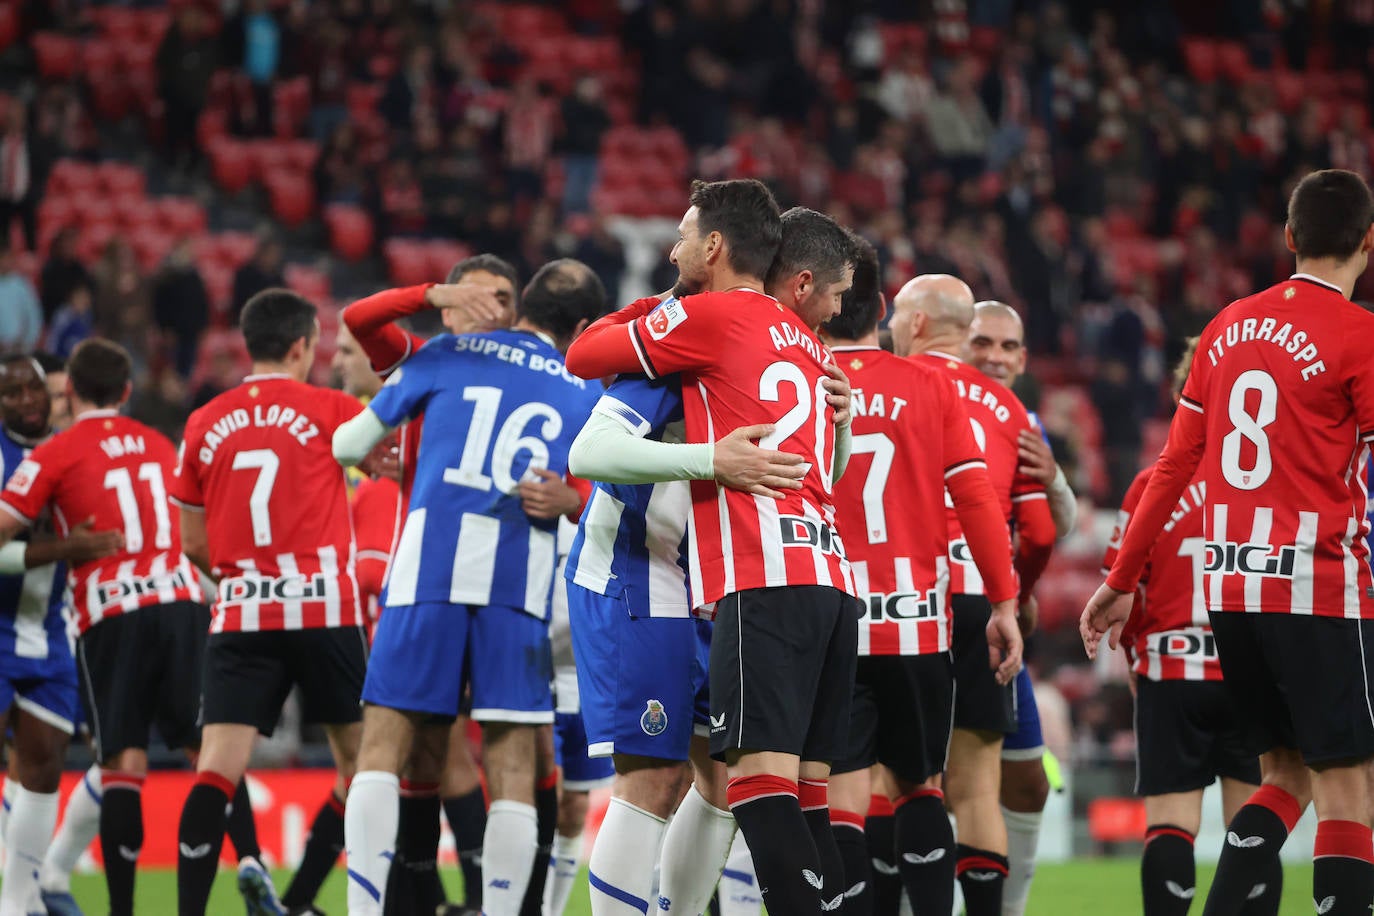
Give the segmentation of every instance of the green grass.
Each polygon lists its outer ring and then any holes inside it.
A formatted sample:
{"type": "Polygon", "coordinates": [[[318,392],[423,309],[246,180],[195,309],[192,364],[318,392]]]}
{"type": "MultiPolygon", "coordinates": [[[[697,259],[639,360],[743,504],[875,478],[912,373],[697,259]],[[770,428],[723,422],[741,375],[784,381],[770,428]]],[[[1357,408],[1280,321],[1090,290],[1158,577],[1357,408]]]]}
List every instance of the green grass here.
{"type": "MultiPolygon", "coordinates": [[[[1123,916],[1141,912],[1137,861],[1121,859],[1078,860],[1064,865],[1043,865],[1038,871],[1027,916],[1123,916]]],[[[163,870],[140,873],[135,910],[142,916],[175,916],[175,873],[163,870]]],[[[1311,866],[1297,866],[1286,869],[1281,916],[1306,916],[1313,911],[1310,894],[1311,866]]],[[[227,916],[243,912],[232,872],[220,871],[208,911],[213,916],[227,916]]],[[[103,912],[107,896],[101,875],[76,876],[73,892],[85,911],[92,916],[103,912]]],[[[317,904],[331,916],[344,916],[344,874],[337,868],[326,884],[317,904]]],[[[571,901],[567,916],[590,916],[585,876],[571,901]]],[[[1199,890],[1191,912],[1200,914],[1212,869],[1199,868],[1199,890]]],[[[457,899],[461,892],[461,880],[455,871],[444,874],[451,898],[457,899]]],[[[284,889],[288,875],[277,873],[278,887],[284,889]]]]}

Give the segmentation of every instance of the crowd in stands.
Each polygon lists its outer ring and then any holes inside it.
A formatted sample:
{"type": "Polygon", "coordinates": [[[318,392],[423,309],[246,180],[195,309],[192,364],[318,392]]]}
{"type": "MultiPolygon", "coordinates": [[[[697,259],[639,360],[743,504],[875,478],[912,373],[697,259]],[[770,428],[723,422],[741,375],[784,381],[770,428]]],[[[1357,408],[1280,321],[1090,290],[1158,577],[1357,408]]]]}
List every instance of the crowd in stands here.
{"type": "MultiPolygon", "coordinates": [[[[0,260],[0,350],[50,349],[61,355],[90,332],[126,342],[143,371],[134,409],[174,432],[188,410],[235,380],[236,354],[221,332],[254,290],[287,282],[325,305],[327,331],[337,303],[385,285],[437,279],[462,252],[493,251],[528,273],[555,254],[592,264],[615,296],[627,266],[616,218],[679,217],[689,177],[757,177],[771,184],[782,203],[811,205],[858,229],[878,247],[890,292],[916,273],[955,272],[981,297],[1011,302],[1025,317],[1031,364],[1023,397],[1041,413],[1077,489],[1102,506],[1116,505],[1145,453],[1158,450],[1169,411],[1165,367],[1223,304],[1286,275],[1292,263],[1282,241],[1283,205],[1298,176],[1331,165],[1370,175],[1374,137],[1368,121],[1374,4],[1366,1],[1100,4],[1062,0],[944,0],[940,2],[781,0],[490,2],[403,0],[178,0],[166,5],[0,0],[0,124],[0,213],[10,244],[0,260]],[[272,228],[254,234],[222,224],[220,213],[247,205],[272,228]]],[[[672,280],[666,254],[653,282],[672,280]]]]}

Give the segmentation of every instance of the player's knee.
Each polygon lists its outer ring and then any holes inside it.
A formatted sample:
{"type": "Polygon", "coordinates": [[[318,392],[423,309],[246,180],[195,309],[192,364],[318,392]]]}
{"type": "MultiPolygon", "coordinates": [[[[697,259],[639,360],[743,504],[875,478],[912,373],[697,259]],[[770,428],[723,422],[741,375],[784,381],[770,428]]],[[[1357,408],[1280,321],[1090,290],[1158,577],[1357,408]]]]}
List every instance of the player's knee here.
{"type": "Polygon", "coordinates": [[[587,792],[581,791],[565,791],[560,801],[557,828],[558,833],[565,837],[574,837],[581,834],[585,824],[589,808],[589,797],[587,792]]]}
{"type": "Polygon", "coordinates": [[[675,808],[684,790],[689,771],[682,763],[627,755],[617,755],[615,759],[617,774],[613,792],[616,797],[660,817],[667,817],[675,808]]]}
{"type": "Polygon", "coordinates": [[[1012,811],[1031,813],[1043,811],[1049,795],[1050,787],[1042,765],[1038,759],[1034,761],[1004,761],[1002,773],[1001,798],[1003,806],[1012,811]]]}

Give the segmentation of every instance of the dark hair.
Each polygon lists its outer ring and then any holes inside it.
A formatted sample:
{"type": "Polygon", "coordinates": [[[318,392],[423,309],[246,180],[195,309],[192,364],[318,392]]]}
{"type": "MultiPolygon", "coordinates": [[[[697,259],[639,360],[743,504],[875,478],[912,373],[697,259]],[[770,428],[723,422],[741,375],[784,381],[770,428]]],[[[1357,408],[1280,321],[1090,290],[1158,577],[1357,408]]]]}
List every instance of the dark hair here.
{"type": "Polygon", "coordinates": [[[876,250],[868,241],[858,236],[853,236],[854,254],[854,269],[852,286],[843,294],[841,312],[824,325],[827,333],[833,337],[844,340],[857,340],[872,332],[882,319],[885,308],[885,304],[881,291],[879,264],[876,250]]]}
{"type": "Polygon", "coordinates": [[[810,271],[818,287],[825,287],[840,281],[846,267],[852,264],[854,259],[854,246],[853,235],[829,216],[806,208],[794,207],[781,215],[782,235],[781,243],[766,276],[766,286],[771,289],[774,284],[806,270],[810,271]]]}
{"type": "Polygon", "coordinates": [[[59,357],[49,352],[40,350],[34,352],[33,359],[39,366],[45,374],[50,374],[56,372],[66,372],[66,363],[59,357]]]}
{"type": "Polygon", "coordinates": [[[463,277],[472,272],[483,271],[509,280],[518,298],[519,292],[519,278],[516,268],[506,260],[494,254],[482,253],[464,259],[456,263],[450,270],[444,283],[453,284],[459,282],[463,277]]]}
{"type": "Polygon", "coordinates": [[[88,338],[77,345],[67,363],[66,370],[73,389],[78,397],[99,407],[115,406],[119,404],[131,377],[132,363],[128,352],[120,345],[102,338],[88,338]]]}
{"type": "Polygon", "coordinates": [[[524,289],[516,314],[558,339],[566,339],[572,335],[578,323],[584,320],[590,322],[605,312],[608,304],[605,289],[598,275],[581,261],[566,258],[550,261],[538,270],[524,289]]]}
{"type": "Polygon", "coordinates": [[[758,180],[746,179],[706,182],[698,179],[692,182],[689,201],[698,211],[698,231],[703,236],[715,231],[720,233],[728,245],[730,267],[739,274],[761,279],[765,277],[781,243],[782,229],[778,206],[770,190],[758,180]]]}
{"type": "Polygon", "coordinates": [[[1192,363],[1200,340],[1200,336],[1194,336],[1184,339],[1184,348],[1180,356],[1179,360],[1172,373],[1172,389],[1175,397],[1180,395],[1188,379],[1192,363]]]}
{"type": "Polygon", "coordinates": [[[296,292],[282,288],[270,288],[255,294],[245,304],[240,319],[240,325],[250,359],[261,362],[278,362],[284,359],[296,340],[312,340],[317,332],[316,307],[296,292]]]}
{"type": "Polygon", "coordinates": [[[1345,260],[1356,254],[1364,236],[1374,222],[1374,199],[1364,179],[1354,172],[1336,169],[1328,169],[1310,173],[1300,181],[1290,197],[1287,218],[1298,258],[1334,258],[1345,260]]]}

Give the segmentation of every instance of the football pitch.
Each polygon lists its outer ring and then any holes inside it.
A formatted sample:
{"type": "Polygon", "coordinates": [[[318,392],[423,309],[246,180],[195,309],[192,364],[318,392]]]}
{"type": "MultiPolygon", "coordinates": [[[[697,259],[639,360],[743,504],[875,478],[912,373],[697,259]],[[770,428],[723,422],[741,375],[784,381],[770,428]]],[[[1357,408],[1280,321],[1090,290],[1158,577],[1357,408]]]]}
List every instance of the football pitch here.
{"type": "MultiPolygon", "coordinates": [[[[1141,913],[1137,861],[1125,859],[1093,859],[1039,867],[1027,916],[1096,916],[1141,913]]],[[[173,916],[176,912],[175,874],[168,869],[139,873],[135,911],[142,916],[173,916]]],[[[1297,916],[1311,913],[1311,866],[1290,866],[1286,871],[1281,916],[1297,916]]],[[[220,871],[208,911],[213,916],[229,916],[244,912],[231,871],[220,871]]],[[[87,914],[104,913],[106,897],[102,875],[77,875],[73,885],[76,898],[87,914]]],[[[338,868],[330,878],[316,904],[330,916],[344,916],[344,875],[338,868]]],[[[585,870],[567,911],[570,916],[590,915],[585,870]]],[[[1212,869],[1200,866],[1198,890],[1192,910],[1200,913],[1212,869]]],[[[452,899],[461,895],[461,880],[456,871],[444,874],[452,899]]],[[[288,875],[277,873],[278,888],[285,888],[288,875]]]]}

